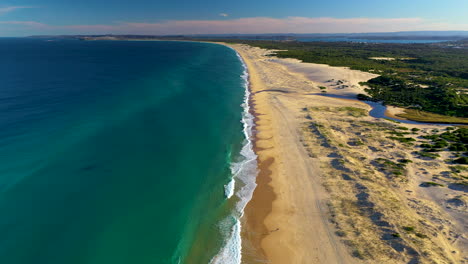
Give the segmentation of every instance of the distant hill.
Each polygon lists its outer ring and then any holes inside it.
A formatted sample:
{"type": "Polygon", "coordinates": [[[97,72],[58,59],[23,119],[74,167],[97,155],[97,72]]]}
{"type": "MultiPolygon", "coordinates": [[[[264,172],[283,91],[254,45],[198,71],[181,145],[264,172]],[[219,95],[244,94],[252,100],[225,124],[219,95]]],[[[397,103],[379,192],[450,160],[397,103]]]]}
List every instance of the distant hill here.
{"type": "Polygon", "coordinates": [[[392,32],[358,33],[339,33],[327,34],[321,33],[299,34],[290,33],[280,34],[196,34],[192,35],[188,34],[184,35],[136,35],[128,34],[116,35],[112,34],[94,35],[71,35],[49,36],[30,36],[36,38],[70,38],[88,40],[98,40],[137,39],[151,40],[152,39],[219,39],[239,39],[262,40],[293,41],[310,38],[323,40],[335,38],[350,39],[379,40],[426,40],[461,41],[464,45],[468,37],[468,31],[406,31],[402,32],[392,32]]]}
{"type": "Polygon", "coordinates": [[[335,38],[339,37],[344,38],[380,39],[412,39],[416,40],[421,39],[457,40],[461,39],[468,38],[468,31],[404,31],[400,32],[381,32],[359,33],[332,33],[328,34],[324,33],[296,34],[292,33],[276,34],[227,34],[205,35],[192,35],[190,36],[205,37],[219,37],[240,38],[244,37],[253,38],[276,38],[280,39],[291,38],[335,38]]]}

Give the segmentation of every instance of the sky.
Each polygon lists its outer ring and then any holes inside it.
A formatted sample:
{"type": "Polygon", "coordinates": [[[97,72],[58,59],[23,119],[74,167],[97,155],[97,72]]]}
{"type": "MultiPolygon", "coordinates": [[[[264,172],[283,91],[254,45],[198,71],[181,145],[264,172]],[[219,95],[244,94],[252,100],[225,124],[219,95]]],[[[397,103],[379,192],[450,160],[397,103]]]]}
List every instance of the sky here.
{"type": "Polygon", "coordinates": [[[441,30],[468,30],[468,0],[285,0],[129,0],[0,0],[0,36],[20,36],[54,34],[153,34],[157,35],[178,34],[239,34],[276,33],[348,33],[441,30]]]}

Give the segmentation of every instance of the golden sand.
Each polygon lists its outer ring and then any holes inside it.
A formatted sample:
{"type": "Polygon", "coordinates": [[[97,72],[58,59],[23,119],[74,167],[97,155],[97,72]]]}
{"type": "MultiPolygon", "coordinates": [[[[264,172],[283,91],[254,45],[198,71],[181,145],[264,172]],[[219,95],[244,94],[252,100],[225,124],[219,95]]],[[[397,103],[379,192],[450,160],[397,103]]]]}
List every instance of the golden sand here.
{"type": "MultiPolygon", "coordinates": [[[[407,263],[414,260],[420,263],[463,263],[466,250],[466,207],[457,207],[457,211],[446,211],[445,206],[448,199],[466,200],[466,193],[447,188],[429,189],[420,187],[421,182],[431,180],[430,176],[449,169],[442,159],[431,161],[418,160],[412,155],[413,147],[388,139],[388,132],[397,129],[395,124],[385,120],[379,120],[368,116],[369,106],[354,100],[342,100],[319,95],[325,86],[329,94],[352,96],[364,92],[359,83],[377,75],[347,69],[280,59],[269,56],[270,51],[243,45],[230,45],[240,54],[248,67],[252,94],[252,104],[256,120],[256,134],[255,149],[258,156],[260,173],[257,179],[257,186],[252,199],[246,208],[243,220],[243,263],[407,263]],[[388,178],[384,171],[379,171],[374,162],[385,159],[396,162],[401,157],[415,161],[407,166],[401,179],[388,178]]],[[[440,127],[416,125],[403,125],[421,129],[414,137],[440,127]]]]}

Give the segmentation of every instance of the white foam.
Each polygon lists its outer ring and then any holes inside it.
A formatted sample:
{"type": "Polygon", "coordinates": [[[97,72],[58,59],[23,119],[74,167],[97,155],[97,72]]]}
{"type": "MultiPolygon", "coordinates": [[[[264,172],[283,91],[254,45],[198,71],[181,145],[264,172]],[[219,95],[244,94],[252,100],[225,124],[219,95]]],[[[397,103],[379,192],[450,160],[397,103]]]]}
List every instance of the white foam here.
{"type": "Polygon", "coordinates": [[[251,94],[249,90],[248,72],[246,65],[240,55],[236,52],[239,59],[242,63],[244,70],[241,77],[244,81],[245,94],[244,96],[242,121],[245,140],[240,153],[240,161],[231,163],[231,170],[233,177],[230,183],[225,186],[225,193],[231,196],[226,195],[229,199],[235,193],[239,199],[231,216],[221,222],[219,227],[226,238],[225,243],[221,250],[210,262],[212,264],[240,264],[242,256],[241,223],[240,219],[243,215],[245,206],[251,199],[256,186],[257,166],[257,156],[253,149],[253,139],[254,117],[250,112],[250,107],[249,102],[251,94]],[[238,185],[236,180],[240,180],[238,185]],[[233,187],[238,186],[237,190],[233,187]],[[232,228],[225,228],[229,226],[232,228]],[[232,182],[232,187],[230,186],[232,182]],[[232,193],[230,188],[232,188],[232,193]]]}
{"type": "Polygon", "coordinates": [[[233,177],[230,182],[226,185],[224,186],[225,188],[225,195],[227,199],[231,198],[234,194],[235,186],[235,180],[233,177]]]}
{"type": "Polygon", "coordinates": [[[227,264],[234,263],[238,264],[241,263],[241,239],[240,235],[241,225],[240,220],[234,217],[229,217],[220,222],[220,227],[222,231],[228,231],[222,233],[230,238],[226,240],[226,243],[221,252],[212,259],[210,263],[215,264],[227,264]],[[226,228],[226,225],[232,228],[228,230],[223,230],[223,228],[226,228]],[[236,223],[230,223],[233,219],[236,223]]]}

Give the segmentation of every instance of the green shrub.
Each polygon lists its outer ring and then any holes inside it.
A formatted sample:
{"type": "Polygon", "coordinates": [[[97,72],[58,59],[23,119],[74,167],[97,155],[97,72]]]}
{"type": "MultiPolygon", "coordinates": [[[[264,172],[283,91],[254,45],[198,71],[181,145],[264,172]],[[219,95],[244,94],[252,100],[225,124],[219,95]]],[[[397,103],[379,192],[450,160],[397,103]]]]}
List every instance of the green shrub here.
{"type": "Polygon", "coordinates": [[[443,187],[444,185],[438,183],[432,182],[425,182],[421,184],[424,186],[436,186],[443,187]]]}
{"type": "Polygon", "coordinates": [[[468,150],[466,145],[461,143],[454,143],[449,146],[449,150],[454,151],[466,151],[468,150]]]}
{"type": "Polygon", "coordinates": [[[457,165],[455,166],[450,166],[449,169],[450,169],[452,173],[460,173],[467,170],[468,168],[464,167],[466,166],[457,165]]]}
{"type": "Polygon", "coordinates": [[[420,238],[427,238],[428,236],[424,234],[420,233],[415,233],[416,236],[420,238]]]}
{"type": "Polygon", "coordinates": [[[414,138],[408,137],[409,138],[401,137],[388,137],[391,139],[396,140],[403,143],[408,143],[416,141],[414,138]]]}
{"type": "Polygon", "coordinates": [[[395,129],[406,130],[410,130],[406,127],[400,126],[395,129]]]}
{"type": "Polygon", "coordinates": [[[399,159],[398,162],[404,164],[412,163],[414,161],[407,159],[399,159]]]}
{"type": "Polygon", "coordinates": [[[460,157],[462,158],[455,159],[453,162],[457,164],[468,164],[468,157],[460,157]]]}
{"type": "Polygon", "coordinates": [[[358,94],[357,97],[358,100],[367,101],[371,101],[374,100],[370,97],[364,94],[358,94]]]}
{"type": "Polygon", "coordinates": [[[433,159],[440,157],[440,155],[434,153],[430,153],[426,151],[419,151],[421,152],[417,152],[421,157],[425,157],[433,159]]]}

